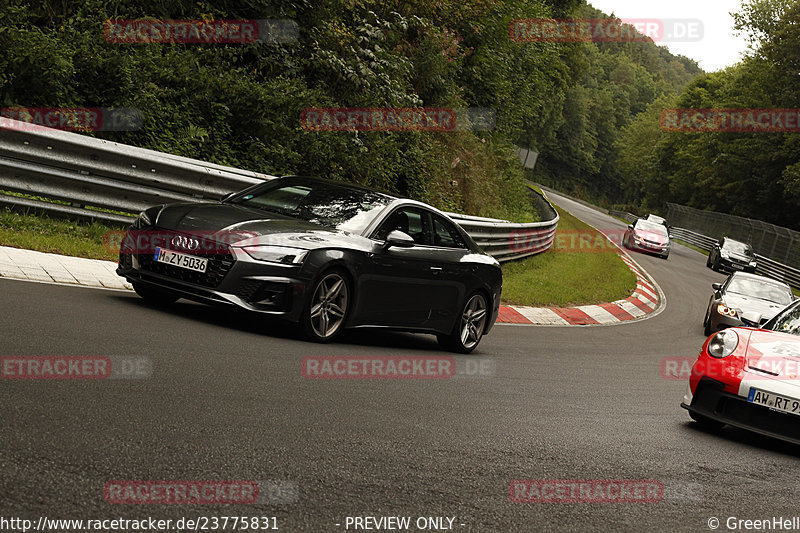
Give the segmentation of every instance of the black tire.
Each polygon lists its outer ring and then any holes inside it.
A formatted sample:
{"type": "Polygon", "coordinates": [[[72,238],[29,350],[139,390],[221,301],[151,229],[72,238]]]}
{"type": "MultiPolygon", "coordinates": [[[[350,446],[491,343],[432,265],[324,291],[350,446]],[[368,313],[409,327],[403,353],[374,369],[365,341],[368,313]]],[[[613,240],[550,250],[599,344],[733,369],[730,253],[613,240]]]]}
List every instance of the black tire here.
{"type": "Polygon", "coordinates": [[[709,307],[706,312],[705,317],[703,322],[704,332],[707,338],[712,333],[711,328],[710,311],[710,307],[709,307]]]}
{"type": "Polygon", "coordinates": [[[661,258],[667,260],[669,257],[669,252],[663,255],[661,255],[661,258]]]}
{"type": "Polygon", "coordinates": [[[706,265],[707,268],[711,268],[712,265],[711,260],[711,255],[710,252],[707,258],[706,265]]]}
{"type": "Polygon", "coordinates": [[[351,306],[352,294],[349,278],[343,271],[336,269],[326,271],[317,279],[313,285],[301,317],[301,323],[305,336],[310,340],[315,342],[326,343],[333,341],[344,330],[351,306]]]}
{"type": "Polygon", "coordinates": [[[717,430],[723,427],[725,424],[716,420],[707,417],[690,411],[689,412],[690,417],[699,425],[705,429],[712,430],[717,430]]]}
{"type": "Polygon", "coordinates": [[[181,297],[177,294],[139,283],[132,283],[135,292],[146,301],[158,305],[167,305],[175,302],[181,297]]]}
{"type": "Polygon", "coordinates": [[[709,336],[714,332],[711,321],[709,316],[709,319],[705,325],[704,328],[704,333],[707,338],[709,336]]]}
{"type": "Polygon", "coordinates": [[[450,351],[465,354],[470,353],[475,350],[483,336],[489,313],[488,301],[484,293],[477,291],[469,296],[461,307],[452,331],[449,335],[438,334],[437,338],[441,346],[450,351]]]}

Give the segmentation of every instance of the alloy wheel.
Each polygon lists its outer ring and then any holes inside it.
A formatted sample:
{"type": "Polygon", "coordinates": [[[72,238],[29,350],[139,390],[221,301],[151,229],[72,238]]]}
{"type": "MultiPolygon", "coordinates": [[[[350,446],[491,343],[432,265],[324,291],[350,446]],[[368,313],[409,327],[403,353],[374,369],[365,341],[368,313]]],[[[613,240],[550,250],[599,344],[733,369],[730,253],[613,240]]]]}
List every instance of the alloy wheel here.
{"type": "Polygon", "coordinates": [[[341,328],[345,319],[349,302],[349,291],[347,283],[343,276],[336,272],[332,272],[323,277],[317,285],[312,296],[309,314],[310,325],[315,335],[321,339],[327,339],[333,337],[341,328]]]}
{"type": "Polygon", "coordinates": [[[484,328],[487,316],[487,307],[485,298],[479,293],[472,296],[464,308],[461,319],[461,344],[467,349],[471,349],[478,344],[481,338],[484,328]]]}

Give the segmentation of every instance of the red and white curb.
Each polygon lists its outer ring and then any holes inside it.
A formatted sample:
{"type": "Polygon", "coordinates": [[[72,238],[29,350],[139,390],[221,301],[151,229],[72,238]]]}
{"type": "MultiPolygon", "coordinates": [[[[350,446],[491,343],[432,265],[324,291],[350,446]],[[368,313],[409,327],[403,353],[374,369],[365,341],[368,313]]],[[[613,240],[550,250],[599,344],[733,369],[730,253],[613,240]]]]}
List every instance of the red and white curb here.
{"type": "Polygon", "coordinates": [[[637,277],[637,287],[629,297],[615,302],[566,308],[556,307],[547,307],[501,306],[497,323],[506,324],[562,326],[583,325],[606,325],[641,319],[663,308],[665,301],[664,295],[658,286],[636,262],[622,250],[619,255],[637,277]]]}

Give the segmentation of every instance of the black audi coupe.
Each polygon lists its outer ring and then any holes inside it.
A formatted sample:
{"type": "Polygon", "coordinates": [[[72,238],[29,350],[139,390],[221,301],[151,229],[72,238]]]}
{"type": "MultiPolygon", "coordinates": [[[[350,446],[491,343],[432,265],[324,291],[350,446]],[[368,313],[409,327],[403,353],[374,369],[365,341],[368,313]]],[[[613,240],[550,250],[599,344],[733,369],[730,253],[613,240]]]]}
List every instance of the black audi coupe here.
{"type": "Polygon", "coordinates": [[[127,279],[141,297],[158,304],[168,304],[180,298],[234,306],[300,323],[309,340],[330,342],[345,328],[372,326],[436,334],[443,348],[469,354],[492,327],[499,313],[502,277],[498,261],[483,252],[463,229],[443,213],[423,203],[395,197],[355,185],[308,177],[286,176],[266,181],[214,202],[158,205],[143,211],[127,231],[121,250],[117,273],[127,279]]]}

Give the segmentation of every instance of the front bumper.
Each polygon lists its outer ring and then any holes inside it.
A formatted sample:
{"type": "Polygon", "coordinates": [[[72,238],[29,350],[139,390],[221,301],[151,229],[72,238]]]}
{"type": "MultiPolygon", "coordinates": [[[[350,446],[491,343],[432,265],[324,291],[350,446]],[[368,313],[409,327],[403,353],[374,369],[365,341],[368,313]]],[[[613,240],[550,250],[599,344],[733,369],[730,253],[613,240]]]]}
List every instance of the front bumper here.
{"type": "Polygon", "coordinates": [[[669,252],[670,248],[669,244],[664,244],[664,245],[646,242],[641,240],[637,242],[635,238],[631,238],[630,242],[633,248],[637,250],[649,253],[657,254],[661,255],[665,255],[669,252]]]}
{"type": "Polygon", "coordinates": [[[299,321],[305,299],[306,288],[310,280],[303,276],[301,265],[286,265],[263,262],[250,258],[246,253],[232,253],[203,256],[208,259],[207,273],[202,274],[155,262],[152,254],[135,254],[121,253],[116,273],[132,283],[139,283],[176,293],[184,298],[210,304],[232,305],[250,311],[281,316],[291,321],[299,321]]]}
{"type": "Polygon", "coordinates": [[[730,327],[739,327],[746,325],[738,318],[720,314],[717,310],[715,306],[710,315],[711,329],[715,332],[730,327]]]}
{"type": "Polygon", "coordinates": [[[746,398],[724,391],[724,384],[708,378],[701,378],[695,391],[694,395],[687,395],[681,406],[691,412],[720,422],[768,436],[788,441],[800,445],[800,419],[795,415],[784,413],[759,405],[748,402],[746,398]]]}
{"type": "Polygon", "coordinates": [[[730,272],[739,271],[753,273],[756,271],[756,267],[752,266],[748,263],[744,263],[721,257],[720,256],[718,265],[720,269],[730,272]]]}

